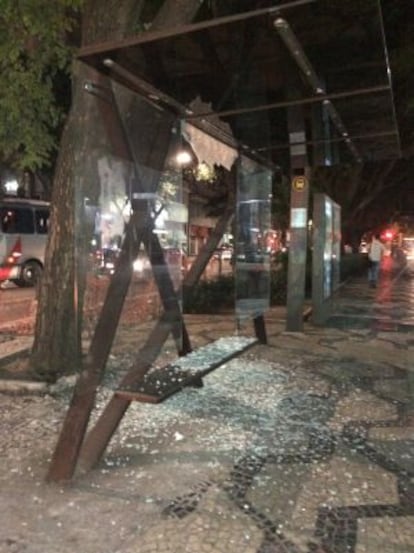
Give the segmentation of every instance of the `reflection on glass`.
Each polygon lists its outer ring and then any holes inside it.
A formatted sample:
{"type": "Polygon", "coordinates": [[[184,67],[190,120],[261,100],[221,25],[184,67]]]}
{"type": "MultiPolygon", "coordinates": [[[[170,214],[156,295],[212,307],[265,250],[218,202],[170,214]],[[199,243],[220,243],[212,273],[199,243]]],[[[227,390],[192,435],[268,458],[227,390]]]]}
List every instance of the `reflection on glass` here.
{"type": "Polygon", "coordinates": [[[340,281],[340,271],[341,249],[341,209],[339,205],[333,202],[333,247],[332,260],[333,282],[333,290],[335,290],[339,287],[340,281]]]}
{"type": "Polygon", "coordinates": [[[332,290],[332,262],[333,240],[333,218],[332,203],[330,199],[326,197],[325,200],[325,231],[324,254],[324,298],[328,298],[331,294],[332,290]]]}
{"type": "MultiPolygon", "coordinates": [[[[183,253],[186,242],[187,209],[183,202],[181,167],[176,164],[176,155],[181,143],[181,127],[169,114],[162,114],[138,96],[118,84],[114,88],[114,103],[102,105],[102,98],[88,96],[89,116],[94,119],[94,133],[85,138],[84,155],[77,161],[76,196],[76,237],[77,291],[80,330],[84,337],[92,337],[103,306],[110,298],[114,305],[122,304],[119,325],[133,330],[137,325],[152,319],[157,319],[167,310],[170,314],[170,320],[174,320],[174,340],[179,343],[181,330],[181,290],[183,253]],[[154,135],[159,139],[154,150],[154,135]]],[[[131,342],[131,348],[136,349],[138,344],[131,342]]]]}
{"type": "Polygon", "coordinates": [[[323,257],[320,259],[321,267],[321,293],[324,299],[330,298],[339,285],[340,271],[340,265],[341,225],[341,208],[332,199],[325,195],[321,195],[322,201],[316,204],[316,208],[320,212],[315,214],[320,226],[320,234],[322,242],[316,244],[316,251],[323,257]]]}
{"type": "Polygon", "coordinates": [[[272,185],[272,174],[270,170],[243,156],[239,159],[238,172],[237,225],[236,242],[236,316],[240,319],[248,317],[256,317],[264,313],[270,304],[270,251],[265,240],[271,228],[270,204],[272,185]]]}

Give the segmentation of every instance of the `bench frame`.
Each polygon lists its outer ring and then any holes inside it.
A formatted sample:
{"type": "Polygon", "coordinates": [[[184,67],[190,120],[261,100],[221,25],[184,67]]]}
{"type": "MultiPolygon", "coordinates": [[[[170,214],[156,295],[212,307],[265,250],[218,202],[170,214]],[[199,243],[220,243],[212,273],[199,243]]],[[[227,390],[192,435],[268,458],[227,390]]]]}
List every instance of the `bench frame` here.
{"type": "MultiPolygon", "coordinates": [[[[155,404],[160,403],[164,401],[187,387],[194,387],[199,388],[204,386],[203,377],[244,352],[251,347],[257,344],[259,340],[255,339],[243,345],[231,352],[223,354],[221,357],[204,368],[193,372],[174,364],[170,364],[152,373],[147,373],[148,381],[140,384],[142,385],[137,389],[116,389],[115,395],[127,400],[155,404]],[[161,391],[152,383],[155,381],[166,385],[161,391]],[[164,374],[167,378],[165,383],[162,382],[164,374]]],[[[212,342],[200,349],[207,349],[219,341],[219,340],[212,342]]],[[[181,360],[188,358],[191,362],[191,353],[181,358],[181,360]]]]}

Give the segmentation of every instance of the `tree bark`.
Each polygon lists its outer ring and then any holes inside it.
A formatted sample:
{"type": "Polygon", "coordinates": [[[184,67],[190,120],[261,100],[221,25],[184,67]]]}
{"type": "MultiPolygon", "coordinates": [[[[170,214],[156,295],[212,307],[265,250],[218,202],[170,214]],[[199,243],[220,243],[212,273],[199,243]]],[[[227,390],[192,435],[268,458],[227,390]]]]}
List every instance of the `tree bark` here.
{"type": "Polygon", "coordinates": [[[166,0],[163,4],[151,26],[151,31],[160,30],[177,26],[189,23],[193,20],[199,8],[203,4],[203,0],[176,0],[170,1],[166,0]]]}
{"type": "Polygon", "coordinates": [[[49,381],[55,381],[58,375],[73,371],[78,366],[80,351],[77,327],[76,307],[74,299],[74,213],[73,190],[73,169],[75,164],[76,128],[78,120],[74,103],[74,108],[63,131],[53,186],[50,226],[44,269],[38,296],[38,307],[35,328],[35,336],[31,359],[31,369],[37,377],[49,381]]]}

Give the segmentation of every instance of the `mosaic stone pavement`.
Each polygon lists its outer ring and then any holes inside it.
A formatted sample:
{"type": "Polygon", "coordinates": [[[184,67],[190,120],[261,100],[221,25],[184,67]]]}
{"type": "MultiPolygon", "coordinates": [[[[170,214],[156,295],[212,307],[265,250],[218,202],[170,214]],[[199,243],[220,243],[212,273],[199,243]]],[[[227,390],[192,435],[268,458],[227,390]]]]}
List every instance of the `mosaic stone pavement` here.
{"type": "Polygon", "coordinates": [[[407,332],[414,330],[414,305],[412,299],[414,295],[414,284],[413,271],[411,267],[394,267],[389,259],[386,258],[377,288],[369,288],[366,277],[357,278],[341,290],[335,304],[335,318],[330,322],[333,324],[358,327],[363,328],[367,326],[367,322],[371,323],[371,328],[376,329],[393,330],[407,332]]]}
{"type": "MultiPolygon", "coordinates": [[[[337,404],[339,411],[344,403],[363,401],[364,415],[344,424],[342,415],[307,435],[308,443],[302,450],[277,454],[277,447],[269,454],[262,456],[248,454],[237,461],[223,478],[215,478],[197,483],[169,503],[157,528],[160,540],[155,547],[152,532],[140,537],[138,549],[135,541],[126,551],[154,552],[203,551],[209,552],[242,551],[257,553],[375,553],[380,542],[382,553],[414,552],[414,426],[406,427],[404,423],[404,410],[400,404],[386,402],[379,398],[372,380],[365,390],[351,391],[354,387],[349,383],[349,396],[343,390],[337,404]]],[[[305,419],[318,413],[323,420],[333,406],[330,401],[312,400],[308,411],[306,403],[310,396],[297,396],[296,410],[290,410],[290,416],[305,419]]]]}
{"type": "MultiPolygon", "coordinates": [[[[343,288],[335,306],[337,312],[327,325],[354,331],[354,342],[374,345],[388,331],[387,344],[392,343],[402,357],[399,362],[376,364],[376,360],[356,361],[349,336],[333,335],[330,339],[326,331],[313,334],[319,342],[333,347],[332,364],[326,363],[326,357],[304,339],[302,345],[302,359],[306,359],[316,379],[322,375],[330,387],[289,398],[289,419],[318,422],[307,435],[306,446],[287,453],[278,453],[277,447],[262,456],[246,455],[233,465],[225,479],[204,481],[173,500],[163,511],[168,527],[174,526],[170,521],[186,521],[190,529],[198,518],[199,526],[195,525],[196,536],[203,535],[203,524],[211,524],[212,512],[219,513],[226,527],[226,509],[233,513],[231,518],[239,520],[239,529],[217,531],[216,537],[206,541],[200,551],[249,551],[257,553],[405,553],[414,552],[414,418],[412,408],[414,390],[408,370],[413,351],[413,334],[399,338],[398,333],[411,333],[414,328],[414,280],[402,271],[383,271],[381,282],[376,290],[369,289],[364,279],[357,279],[343,288]],[[335,346],[346,341],[346,356],[337,358],[342,349],[335,346]]],[[[290,348],[285,336],[284,346],[278,343],[288,357],[297,347],[290,348]]],[[[187,550],[183,540],[183,551],[197,551],[191,547],[187,550]]],[[[153,551],[150,546],[139,551],[153,551]]],[[[161,547],[155,551],[171,551],[161,547]]]]}
{"type": "MultiPolygon", "coordinates": [[[[274,429],[273,440],[267,437],[265,446],[259,454],[249,448],[232,463],[227,459],[214,471],[205,471],[201,480],[192,482],[163,507],[155,530],[145,531],[125,548],[125,553],[231,552],[266,553],[414,553],[414,389],[411,369],[414,341],[411,326],[414,309],[413,281],[398,273],[385,274],[377,291],[368,290],[363,279],[352,282],[342,289],[336,308],[340,311],[323,330],[307,325],[304,335],[282,332],[277,317],[268,321],[270,347],[260,346],[253,354],[253,361],[282,359],[290,369],[291,388],[280,403],[283,425],[274,429]]],[[[221,331],[218,324],[214,329],[203,327],[204,336],[221,331]]],[[[248,365],[249,354],[243,358],[248,365]]]]}
{"type": "MultiPolygon", "coordinates": [[[[204,389],[186,389],[159,406],[132,404],[99,470],[78,478],[66,490],[42,489],[40,467],[34,477],[36,502],[16,493],[18,480],[31,490],[26,465],[36,466],[34,458],[27,459],[19,469],[6,454],[0,473],[4,497],[28,519],[40,505],[47,515],[0,541],[0,552],[54,553],[59,542],[59,552],[106,553],[414,553],[414,337],[412,328],[414,307],[413,279],[404,273],[392,270],[385,272],[377,290],[370,290],[363,278],[346,284],[339,293],[334,314],[325,328],[306,323],[304,333],[284,332],[284,312],[274,308],[267,317],[268,345],[259,345],[206,377],[204,389]],[[7,473],[9,462],[14,469],[7,473]]],[[[232,331],[233,323],[230,317],[189,316],[188,323],[194,345],[201,345],[232,331]]],[[[64,394],[54,399],[55,432],[64,394]]],[[[108,399],[110,378],[100,395],[108,399]]],[[[33,425],[28,443],[39,438],[33,425]]],[[[26,416],[30,411],[30,400],[24,402],[26,416]]],[[[50,434],[49,450],[55,436],[50,434]]],[[[43,438],[49,434],[41,427],[43,438]]],[[[21,421],[21,429],[29,427],[21,421]]]]}

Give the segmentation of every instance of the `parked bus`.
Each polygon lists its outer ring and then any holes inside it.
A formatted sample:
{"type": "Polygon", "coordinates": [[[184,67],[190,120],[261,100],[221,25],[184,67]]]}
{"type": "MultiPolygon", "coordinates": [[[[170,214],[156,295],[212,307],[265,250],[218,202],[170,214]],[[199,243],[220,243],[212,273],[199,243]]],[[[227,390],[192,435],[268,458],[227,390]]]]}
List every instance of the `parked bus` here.
{"type": "Polygon", "coordinates": [[[22,287],[34,286],[40,277],[43,269],[44,259],[49,222],[50,204],[44,201],[28,199],[10,198],[1,198],[0,203],[0,282],[8,280],[22,287]]]}

